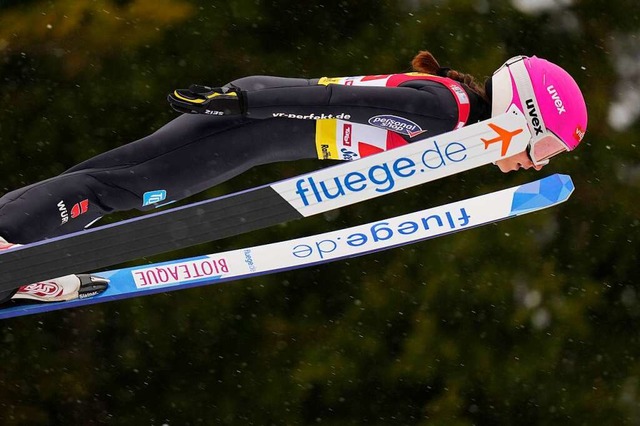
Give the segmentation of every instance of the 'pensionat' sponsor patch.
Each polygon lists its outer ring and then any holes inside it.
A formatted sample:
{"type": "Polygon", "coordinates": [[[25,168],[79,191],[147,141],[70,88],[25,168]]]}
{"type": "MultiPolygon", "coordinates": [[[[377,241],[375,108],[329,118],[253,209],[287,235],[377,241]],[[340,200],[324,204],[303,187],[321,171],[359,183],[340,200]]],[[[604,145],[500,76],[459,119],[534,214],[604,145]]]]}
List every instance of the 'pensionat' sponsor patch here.
{"type": "Polygon", "coordinates": [[[406,135],[412,138],[426,131],[422,129],[419,125],[412,121],[402,117],[391,115],[378,115],[370,118],[368,121],[370,125],[392,131],[401,134],[406,135]]]}

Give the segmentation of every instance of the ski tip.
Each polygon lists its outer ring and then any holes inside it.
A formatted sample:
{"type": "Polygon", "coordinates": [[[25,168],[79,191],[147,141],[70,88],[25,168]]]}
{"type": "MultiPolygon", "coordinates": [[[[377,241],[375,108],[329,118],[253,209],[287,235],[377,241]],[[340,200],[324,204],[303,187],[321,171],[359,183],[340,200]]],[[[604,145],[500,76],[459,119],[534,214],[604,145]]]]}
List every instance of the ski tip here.
{"type": "Polygon", "coordinates": [[[516,189],[512,199],[511,214],[519,214],[552,206],[558,204],[567,200],[573,192],[575,188],[572,180],[569,175],[559,174],[555,174],[539,180],[522,185],[516,189]]]}
{"type": "Polygon", "coordinates": [[[556,174],[549,177],[551,177],[557,176],[557,177],[565,186],[568,190],[570,187],[570,191],[569,196],[571,192],[572,193],[575,188],[575,187],[572,180],[570,176],[565,174],[556,174]]]}

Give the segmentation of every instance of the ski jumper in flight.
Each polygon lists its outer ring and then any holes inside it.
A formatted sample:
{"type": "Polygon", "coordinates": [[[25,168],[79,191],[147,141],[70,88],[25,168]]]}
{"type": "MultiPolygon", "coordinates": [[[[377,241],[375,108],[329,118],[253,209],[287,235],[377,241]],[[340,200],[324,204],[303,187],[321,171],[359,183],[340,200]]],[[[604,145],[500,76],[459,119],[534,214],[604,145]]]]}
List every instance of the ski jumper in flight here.
{"type": "MultiPolygon", "coordinates": [[[[412,61],[414,72],[382,75],[310,79],[257,76],[241,78],[221,87],[194,86],[171,93],[168,98],[172,107],[183,114],[150,135],[89,159],[54,177],[7,193],[0,200],[0,250],[85,229],[106,214],[132,209],[149,210],[180,200],[219,184],[257,165],[302,159],[353,160],[456,129],[505,112],[513,104],[525,114],[533,137],[526,151],[496,162],[503,172],[525,168],[539,169],[554,155],[574,149],[583,138],[587,123],[586,105],[577,84],[562,68],[537,57],[518,56],[506,62],[481,86],[470,76],[441,66],[429,52],[422,51],[412,61]]],[[[73,298],[83,291],[80,281],[64,297],[73,298]]],[[[0,299],[10,297],[12,293],[7,291],[0,299]]]]}

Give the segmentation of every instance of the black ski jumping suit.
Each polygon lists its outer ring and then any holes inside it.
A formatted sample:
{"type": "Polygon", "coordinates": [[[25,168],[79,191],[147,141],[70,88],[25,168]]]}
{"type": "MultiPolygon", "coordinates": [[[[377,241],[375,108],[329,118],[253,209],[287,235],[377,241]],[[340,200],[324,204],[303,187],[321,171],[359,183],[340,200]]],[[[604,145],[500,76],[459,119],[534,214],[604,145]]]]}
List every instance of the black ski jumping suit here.
{"type": "Polygon", "coordinates": [[[228,86],[243,90],[247,105],[247,114],[235,116],[213,116],[185,114],[176,118],[151,135],[104,153],[81,163],[58,176],[11,192],[0,198],[0,236],[13,243],[27,243],[80,230],[109,212],[136,209],[149,209],[190,196],[227,180],[256,165],[309,158],[348,160],[449,131],[460,126],[488,118],[490,114],[490,105],[467,87],[450,79],[414,73],[377,76],[307,79],[254,76],[232,81],[228,86]]]}

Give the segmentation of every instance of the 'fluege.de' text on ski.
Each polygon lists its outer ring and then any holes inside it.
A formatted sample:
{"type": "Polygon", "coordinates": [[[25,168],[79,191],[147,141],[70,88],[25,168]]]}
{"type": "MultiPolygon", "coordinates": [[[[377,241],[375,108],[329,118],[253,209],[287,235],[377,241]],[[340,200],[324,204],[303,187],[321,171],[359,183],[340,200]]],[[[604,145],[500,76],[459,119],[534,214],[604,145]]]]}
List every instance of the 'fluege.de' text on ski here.
{"type": "Polygon", "coordinates": [[[451,142],[441,148],[435,140],[432,149],[424,150],[419,166],[413,159],[406,157],[399,157],[390,163],[385,162],[370,167],[363,172],[357,171],[350,172],[342,176],[336,176],[327,180],[317,181],[311,176],[297,180],[295,193],[299,196],[304,205],[308,206],[312,203],[318,203],[344,196],[349,192],[359,192],[366,189],[370,184],[374,184],[376,192],[383,193],[393,190],[397,179],[409,178],[416,173],[424,173],[445,166],[449,163],[458,163],[467,159],[466,146],[458,142],[451,142]],[[310,191],[313,199],[307,195],[310,191]]]}

